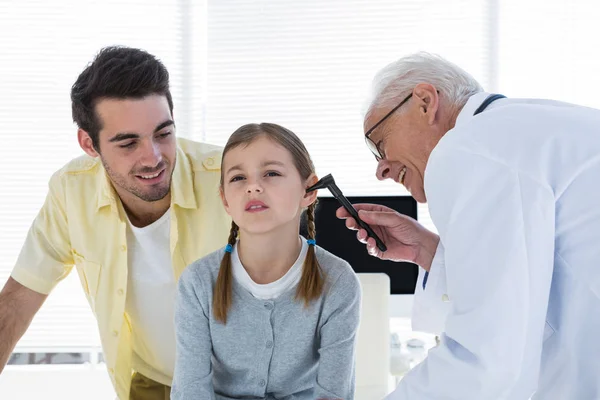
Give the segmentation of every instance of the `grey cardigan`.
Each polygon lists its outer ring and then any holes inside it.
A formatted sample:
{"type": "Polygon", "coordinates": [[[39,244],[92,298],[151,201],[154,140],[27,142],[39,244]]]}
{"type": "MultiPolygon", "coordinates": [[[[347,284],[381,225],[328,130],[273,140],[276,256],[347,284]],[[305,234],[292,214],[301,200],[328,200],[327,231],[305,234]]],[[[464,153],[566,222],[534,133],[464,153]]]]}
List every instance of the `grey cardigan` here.
{"type": "Polygon", "coordinates": [[[233,286],[233,300],[226,326],[214,319],[212,308],[213,289],[224,250],[217,251],[191,264],[184,272],[179,281],[175,317],[177,343],[176,362],[171,396],[173,400],[220,400],[243,399],[312,400],[323,398],[351,400],[354,396],[355,377],[354,371],[355,342],[359,321],[361,294],[359,281],[348,263],[317,246],[316,255],[326,278],[324,294],[306,309],[303,302],[295,299],[295,287],[273,300],[266,301],[255,298],[234,279],[233,286]]]}

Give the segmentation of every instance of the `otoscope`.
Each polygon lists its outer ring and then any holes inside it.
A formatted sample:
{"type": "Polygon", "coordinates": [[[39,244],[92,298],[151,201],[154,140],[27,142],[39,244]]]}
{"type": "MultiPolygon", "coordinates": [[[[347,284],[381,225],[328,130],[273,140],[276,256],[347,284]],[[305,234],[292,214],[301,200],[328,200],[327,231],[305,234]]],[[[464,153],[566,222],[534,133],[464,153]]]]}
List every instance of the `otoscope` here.
{"type": "Polygon", "coordinates": [[[383,242],[375,233],[370,226],[360,219],[357,211],[342,193],[336,184],[331,174],[328,174],[321,179],[314,185],[308,188],[306,191],[308,193],[318,189],[327,188],[331,193],[351,215],[355,219],[359,226],[367,231],[368,235],[374,239],[378,248],[383,252],[384,252],[388,249],[383,242]]]}

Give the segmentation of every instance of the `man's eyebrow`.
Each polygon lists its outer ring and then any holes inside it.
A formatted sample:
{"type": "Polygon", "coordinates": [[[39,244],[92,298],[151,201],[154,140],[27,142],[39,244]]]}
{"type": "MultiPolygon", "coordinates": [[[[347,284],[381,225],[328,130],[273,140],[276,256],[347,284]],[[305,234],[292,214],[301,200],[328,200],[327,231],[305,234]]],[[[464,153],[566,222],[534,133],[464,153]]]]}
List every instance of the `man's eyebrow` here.
{"type": "Polygon", "coordinates": [[[109,138],[109,142],[116,142],[131,139],[135,139],[139,138],[140,135],[136,133],[118,133],[110,139],[109,138]]]}
{"type": "MultiPolygon", "coordinates": [[[[140,137],[139,133],[131,132],[122,132],[118,133],[109,140],[110,143],[131,139],[136,139],[140,137]]],[[[166,120],[156,126],[153,133],[156,133],[168,126],[174,125],[174,120],[166,120]]]]}
{"type": "Polygon", "coordinates": [[[174,125],[174,121],[172,120],[167,120],[157,125],[157,126],[154,131],[154,133],[156,133],[166,127],[172,125],[174,125]]]}

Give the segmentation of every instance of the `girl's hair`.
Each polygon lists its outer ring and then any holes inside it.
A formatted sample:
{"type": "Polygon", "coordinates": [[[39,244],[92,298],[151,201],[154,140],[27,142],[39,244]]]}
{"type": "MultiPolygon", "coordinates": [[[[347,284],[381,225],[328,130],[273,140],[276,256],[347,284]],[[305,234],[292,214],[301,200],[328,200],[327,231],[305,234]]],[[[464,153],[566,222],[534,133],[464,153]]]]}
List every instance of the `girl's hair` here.
{"type": "MultiPolygon", "coordinates": [[[[230,137],[224,149],[222,161],[227,152],[239,146],[247,146],[260,137],[265,137],[280,145],[291,153],[295,166],[303,180],[308,179],[315,171],[313,163],[307,150],[302,142],[293,132],[279,125],[270,123],[248,124],[237,129],[230,137]]],[[[303,266],[302,275],[296,293],[296,298],[304,301],[305,306],[309,306],[310,302],[320,297],[324,287],[324,275],[316,257],[314,245],[309,245],[308,250],[303,266]]],[[[227,315],[232,303],[232,281],[231,252],[225,252],[221,264],[213,295],[213,311],[215,319],[225,324],[227,320],[227,315]]],[[[316,201],[306,210],[308,238],[315,239],[316,235],[314,218],[316,201]]],[[[233,221],[227,244],[234,246],[238,236],[239,228],[233,221]]],[[[221,188],[223,188],[223,163],[221,169],[221,188]]]]}

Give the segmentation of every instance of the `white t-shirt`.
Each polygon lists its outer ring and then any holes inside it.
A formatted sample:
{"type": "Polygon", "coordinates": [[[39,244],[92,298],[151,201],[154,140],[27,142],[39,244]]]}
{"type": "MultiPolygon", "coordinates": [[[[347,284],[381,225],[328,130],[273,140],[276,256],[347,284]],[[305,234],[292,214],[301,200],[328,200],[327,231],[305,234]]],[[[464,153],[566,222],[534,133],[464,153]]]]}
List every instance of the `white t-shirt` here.
{"type": "Polygon", "coordinates": [[[256,298],[264,300],[274,299],[299,283],[302,273],[302,268],[308,249],[308,245],[305,238],[301,236],[302,246],[299,256],[293,265],[284,276],[274,282],[267,284],[259,284],[253,281],[241,263],[237,249],[237,243],[232,252],[232,269],[233,277],[256,298]]]}
{"type": "Polygon", "coordinates": [[[175,347],[174,310],[176,294],[176,283],[173,271],[170,250],[170,210],[152,224],[139,229],[129,222],[127,232],[128,254],[128,287],[126,303],[126,310],[132,323],[133,347],[133,366],[134,370],[149,378],[166,385],[171,386],[175,361],[175,347]],[[143,360],[140,355],[147,355],[143,360]]]}

